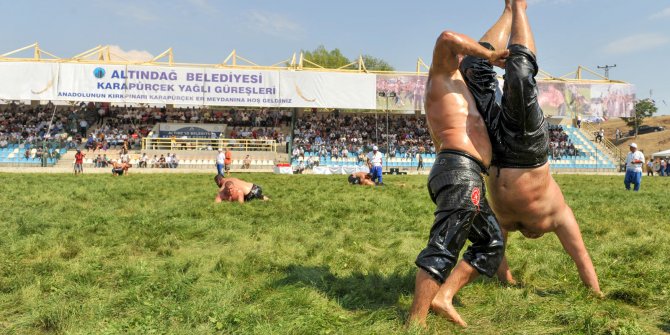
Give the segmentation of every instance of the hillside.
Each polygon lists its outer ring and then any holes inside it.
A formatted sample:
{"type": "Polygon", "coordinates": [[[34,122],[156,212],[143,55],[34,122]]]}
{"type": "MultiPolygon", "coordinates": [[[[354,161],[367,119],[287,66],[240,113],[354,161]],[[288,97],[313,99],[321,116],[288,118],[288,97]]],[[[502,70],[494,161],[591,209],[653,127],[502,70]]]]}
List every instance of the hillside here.
{"type": "Polygon", "coordinates": [[[663,126],[667,130],[647,134],[639,135],[637,138],[633,137],[626,137],[619,143],[614,141],[616,128],[619,128],[625,135],[633,128],[628,127],[622,119],[618,118],[612,119],[595,126],[604,129],[606,138],[616,144],[623,153],[628,152],[628,146],[631,142],[635,142],[640,150],[644,152],[647,157],[653,153],[665,150],[670,149],[670,115],[664,115],[645,119],[643,124],[653,126],[663,126]]]}

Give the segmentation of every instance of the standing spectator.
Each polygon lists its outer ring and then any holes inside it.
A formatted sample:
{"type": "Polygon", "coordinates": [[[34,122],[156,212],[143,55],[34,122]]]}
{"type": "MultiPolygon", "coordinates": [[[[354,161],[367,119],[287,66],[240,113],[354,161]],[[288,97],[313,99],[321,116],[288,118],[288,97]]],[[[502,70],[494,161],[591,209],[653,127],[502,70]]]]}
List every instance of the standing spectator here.
{"type": "Polygon", "coordinates": [[[232,153],[229,147],[226,147],[224,163],[224,170],[227,175],[230,176],[230,171],[232,163],[232,153]]]}
{"type": "Polygon", "coordinates": [[[644,156],[642,152],[638,151],[636,143],[630,143],[630,152],[627,156],[626,161],[626,171],[624,183],[626,188],[626,190],[630,190],[630,184],[632,183],[634,186],[634,191],[639,191],[641,182],[642,174],[642,166],[644,163],[644,156]]]}
{"type": "Polygon", "coordinates": [[[660,163],[659,176],[667,176],[666,172],[667,168],[668,162],[665,161],[667,160],[662,159],[660,163]]]}
{"type": "Polygon", "coordinates": [[[654,163],[652,159],[648,159],[650,160],[647,163],[647,176],[653,176],[654,170],[654,163]]]}
{"type": "Polygon", "coordinates": [[[220,150],[219,148],[218,153],[216,160],[216,164],[218,175],[222,175],[223,177],[223,172],[225,160],[225,155],[221,149],[220,150]]]}
{"type": "Polygon", "coordinates": [[[74,171],[75,175],[83,173],[83,160],[85,156],[81,151],[80,149],[77,149],[77,153],[75,154],[75,158],[74,171]]]}
{"type": "Polygon", "coordinates": [[[621,132],[619,128],[618,127],[615,131],[615,139],[618,140],[622,137],[621,132]]]}
{"type": "Polygon", "coordinates": [[[251,160],[249,155],[246,155],[245,159],[244,157],[242,168],[245,169],[250,169],[251,160]]]}
{"type": "Polygon", "coordinates": [[[378,185],[383,185],[382,174],[382,161],[383,157],[382,153],[378,151],[377,145],[373,146],[373,151],[368,154],[368,160],[372,175],[372,180],[378,185]]]}
{"type": "Polygon", "coordinates": [[[88,122],[84,119],[83,118],[80,122],[80,132],[81,136],[86,136],[86,134],[88,127],[88,122]]]}
{"type": "Polygon", "coordinates": [[[417,153],[417,159],[418,163],[417,167],[417,171],[422,170],[423,170],[424,166],[423,165],[423,157],[421,153],[417,153]]]}

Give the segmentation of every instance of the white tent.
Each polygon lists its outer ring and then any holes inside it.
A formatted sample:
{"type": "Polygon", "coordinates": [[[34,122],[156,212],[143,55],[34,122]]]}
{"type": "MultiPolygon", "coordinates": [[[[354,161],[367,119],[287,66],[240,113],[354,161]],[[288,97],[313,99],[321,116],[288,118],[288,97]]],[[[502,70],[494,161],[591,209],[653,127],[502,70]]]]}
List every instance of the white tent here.
{"type": "Polygon", "coordinates": [[[652,158],[661,158],[670,157],[670,149],[666,150],[658,152],[652,154],[652,158]]]}

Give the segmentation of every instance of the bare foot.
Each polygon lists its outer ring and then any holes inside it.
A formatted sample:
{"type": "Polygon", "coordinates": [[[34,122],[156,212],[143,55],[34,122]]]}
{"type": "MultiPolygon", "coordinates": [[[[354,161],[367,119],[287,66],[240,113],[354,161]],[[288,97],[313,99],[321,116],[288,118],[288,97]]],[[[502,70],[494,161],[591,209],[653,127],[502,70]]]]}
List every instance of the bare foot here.
{"type": "Polygon", "coordinates": [[[431,303],[431,309],[436,313],[446,318],[450,321],[462,327],[467,327],[467,323],[463,320],[453,306],[451,299],[445,299],[440,301],[433,300],[431,303]]]}

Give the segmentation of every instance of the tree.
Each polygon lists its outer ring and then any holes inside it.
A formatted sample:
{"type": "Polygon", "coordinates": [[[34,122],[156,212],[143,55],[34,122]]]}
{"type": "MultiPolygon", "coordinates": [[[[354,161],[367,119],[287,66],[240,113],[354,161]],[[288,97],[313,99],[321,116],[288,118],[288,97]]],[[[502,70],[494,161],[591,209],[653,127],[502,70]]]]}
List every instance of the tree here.
{"type": "Polygon", "coordinates": [[[374,57],[370,55],[364,55],[362,56],[366,69],[370,71],[394,71],[395,69],[385,61],[379,58],[374,57]]]}
{"type": "Polygon", "coordinates": [[[632,117],[621,117],[626,123],[627,125],[635,130],[635,135],[637,138],[637,131],[639,126],[643,123],[644,119],[652,116],[656,113],[658,108],[656,106],[655,101],[650,98],[639,100],[635,103],[635,115],[632,117]]]}
{"type": "MultiPolygon", "coordinates": [[[[339,49],[328,50],[322,45],[321,45],[312,51],[301,50],[304,58],[310,62],[304,62],[303,67],[306,68],[314,68],[318,67],[310,63],[317,64],[325,68],[335,69],[340,68],[355,61],[351,60],[343,55],[339,49]]],[[[362,56],[365,66],[365,68],[370,71],[394,71],[394,68],[382,59],[374,57],[370,55],[364,55],[362,56]]]]}
{"type": "MultiPolygon", "coordinates": [[[[322,44],[313,51],[308,51],[302,50],[304,58],[308,60],[313,63],[317,64],[325,68],[340,68],[352,62],[343,55],[340,50],[336,48],[329,52],[322,44]]],[[[302,65],[306,68],[314,68],[318,66],[316,66],[307,62],[302,65]]]]}

